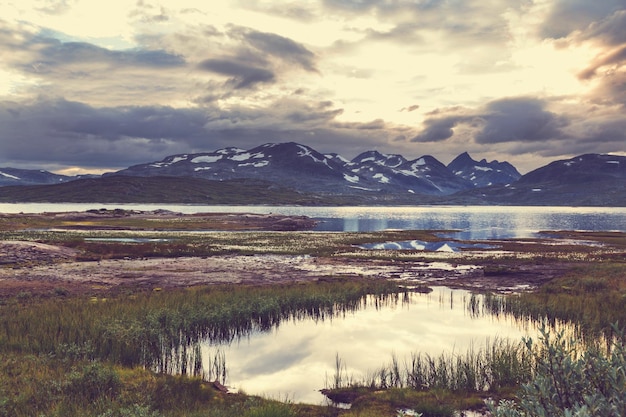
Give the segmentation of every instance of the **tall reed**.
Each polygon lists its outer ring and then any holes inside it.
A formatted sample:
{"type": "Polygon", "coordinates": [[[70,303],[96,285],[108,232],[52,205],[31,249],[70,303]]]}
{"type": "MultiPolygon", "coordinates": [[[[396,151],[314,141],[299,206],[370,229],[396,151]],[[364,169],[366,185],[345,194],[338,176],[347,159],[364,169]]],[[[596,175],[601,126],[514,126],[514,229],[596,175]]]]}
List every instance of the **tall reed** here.
{"type": "Polygon", "coordinates": [[[257,331],[265,331],[280,325],[282,321],[302,317],[312,317],[317,320],[323,320],[352,311],[363,306],[366,294],[377,295],[375,303],[381,303],[390,299],[390,294],[400,291],[396,284],[381,281],[338,281],[267,287],[210,287],[158,292],[106,299],[79,299],[49,300],[36,304],[0,306],[0,351],[10,351],[18,353],[41,353],[76,359],[96,359],[109,361],[126,366],[141,365],[160,372],[202,373],[199,341],[229,342],[257,331]]]}
{"type": "Polygon", "coordinates": [[[471,346],[464,354],[448,353],[444,352],[438,356],[431,356],[427,354],[414,353],[402,365],[394,354],[390,363],[379,368],[360,381],[345,375],[345,362],[339,358],[335,360],[342,366],[337,366],[333,388],[366,387],[375,389],[398,388],[408,387],[417,390],[441,389],[465,393],[495,391],[505,387],[513,387],[531,378],[533,370],[533,357],[522,341],[512,342],[506,339],[497,339],[493,341],[487,340],[481,348],[471,346]]]}

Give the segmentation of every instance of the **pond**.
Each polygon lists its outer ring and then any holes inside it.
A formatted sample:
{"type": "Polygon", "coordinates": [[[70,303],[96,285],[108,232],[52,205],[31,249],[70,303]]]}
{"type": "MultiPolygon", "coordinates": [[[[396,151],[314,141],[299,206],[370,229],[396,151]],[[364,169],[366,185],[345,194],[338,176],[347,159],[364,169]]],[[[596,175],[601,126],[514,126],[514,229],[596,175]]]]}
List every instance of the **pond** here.
{"type": "Polygon", "coordinates": [[[337,357],[345,367],[342,372],[344,378],[362,381],[381,367],[389,364],[395,355],[400,364],[410,360],[412,354],[426,354],[437,357],[443,353],[464,355],[471,348],[477,350],[500,339],[509,339],[516,343],[524,336],[537,334],[534,326],[508,317],[474,313],[480,309],[481,296],[473,297],[467,291],[436,287],[430,294],[412,293],[396,302],[376,302],[376,298],[368,297],[358,310],[322,320],[312,318],[284,321],[278,327],[266,332],[258,332],[226,344],[204,343],[202,347],[203,367],[207,370],[218,355],[223,357],[227,371],[226,385],[233,391],[242,390],[247,393],[276,399],[315,404],[325,403],[325,398],[318,390],[331,386],[337,373],[336,363],[337,357]]]}

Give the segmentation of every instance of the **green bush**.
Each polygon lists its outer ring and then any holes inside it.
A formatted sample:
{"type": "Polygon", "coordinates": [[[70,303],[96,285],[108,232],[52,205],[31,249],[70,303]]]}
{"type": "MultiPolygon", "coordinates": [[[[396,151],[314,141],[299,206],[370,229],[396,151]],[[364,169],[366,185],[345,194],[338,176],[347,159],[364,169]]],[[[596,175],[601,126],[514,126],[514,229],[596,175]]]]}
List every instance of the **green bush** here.
{"type": "Polygon", "coordinates": [[[102,398],[113,399],[117,397],[120,392],[122,385],[118,376],[113,369],[97,362],[94,362],[75,370],[68,375],[68,378],[63,388],[63,393],[67,396],[78,402],[85,403],[93,402],[102,398]]]}
{"type": "Polygon", "coordinates": [[[517,401],[501,401],[497,407],[491,406],[494,417],[600,417],[617,417],[626,416],[626,347],[624,341],[626,335],[615,327],[615,334],[619,335],[612,340],[607,349],[603,351],[597,347],[588,348],[582,352],[578,351],[575,340],[567,340],[560,331],[553,339],[545,329],[541,329],[540,346],[535,348],[531,339],[526,340],[527,348],[532,351],[536,358],[536,372],[534,377],[529,383],[522,385],[517,401]]]}

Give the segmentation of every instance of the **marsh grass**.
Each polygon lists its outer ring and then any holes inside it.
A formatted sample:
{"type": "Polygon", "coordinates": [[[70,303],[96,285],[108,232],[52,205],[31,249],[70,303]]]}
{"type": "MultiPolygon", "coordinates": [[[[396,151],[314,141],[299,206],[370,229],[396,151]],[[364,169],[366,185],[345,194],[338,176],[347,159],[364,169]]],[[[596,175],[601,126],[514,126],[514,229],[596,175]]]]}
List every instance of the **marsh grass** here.
{"type": "Polygon", "coordinates": [[[0,416],[16,417],[39,415],[72,417],[77,416],[146,416],[151,417],[206,416],[200,409],[210,410],[211,416],[330,415],[321,411],[323,407],[307,407],[306,414],[294,411],[297,406],[258,399],[250,402],[247,395],[231,394],[223,397],[207,385],[208,380],[225,382],[227,375],[225,356],[219,349],[210,352],[203,369],[199,341],[232,341],[256,331],[271,330],[283,321],[303,317],[326,320],[361,307],[371,293],[377,304],[402,300],[397,285],[381,281],[338,281],[267,287],[208,287],[114,296],[105,299],[73,298],[30,300],[7,303],[0,308],[0,416]]]}
{"type": "Polygon", "coordinates": [[[624,263],[608,263],[580,266],[566,276],[552,282],[531,293],[522,293],[505,297],[495,294],[486,294],[480,303],[477,297],[469,302],[474,314],[509,315],[521,320],[530,320],[536,323],[546,320],[554,325],[559,321],[569,324],[577,329],[577,337],[584,340],[592,340],[602,336],[608,340],[614,335],[613,323],[626,323],[626,278],[624,263]]]}
{"type": "MultiPolygon", "coordinates": [[[[382,301],[400,289],[394,284],[382,281],[353,282],[339,280],[335,282],[324,282],[270,287],[213,287],[135,294],[131,298],[120,296],[94,302],[84,298],[41,300],[36,303],[11,304],[0,307],[0,350],[22,353],[51,354],[60,358],[107,361],[125,366],[144,366],[159,372],[181,372],[192,375],[202,374],[199,342],[206,340],[214,342],[230,342],[256,331],[266,331],[276,327],[284,320],[306,317],[322,320],[359,308],[367,294],[376,294],[382,301]]],[[[210,373],[211,377],[225,374],[218,359],[210,373]]]]}
{"type": "Polygon", "coordinates": [[[390,362],[371,372],[361,380],[347,374],[345,363],[341,358],[336,358],[336,373],[333,377],[333,389],[364,387],[373,390],[396,388],[408,388],[420,391],[443,390],[461,393],[474,393],[495,392],[515,386],[529,379],[532,374],[532,356],[524,347],[522,341],[512,342],[506,339],[496,339],[492,341],[487,339],[483,347],[472,346],[464,353],[445,352],[438,356],[419,353],[414,353],[402,362],[393,354],[390,362]]]}

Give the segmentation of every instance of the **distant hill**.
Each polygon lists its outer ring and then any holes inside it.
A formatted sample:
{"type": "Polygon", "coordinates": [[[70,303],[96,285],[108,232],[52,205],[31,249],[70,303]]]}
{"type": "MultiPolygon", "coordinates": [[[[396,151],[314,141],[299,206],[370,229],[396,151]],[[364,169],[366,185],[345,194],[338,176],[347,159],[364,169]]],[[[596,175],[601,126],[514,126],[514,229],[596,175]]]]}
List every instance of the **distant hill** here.
{"type": "Polygon", "coordinates": [[[626,157],[613,155],[591,154],[586,154],[569,159],[556,161],[523,175],[519,180],[506,186],[500,185],[471,190],[455,195],[453,200],[471,204],[516,205],[567,205],[590,206],[626,206],[626,157]]]}
{"type": "Polygon", "coordinates": [[[0,168],[0,186],[19,185],[56,184],[73,180],[77,178],[55,174],[44,170],[30,170],[5,167],[7,168],[0,168]]]}
{"type": "Polygon", "coordinates": [[[179,177],[143,177],[110,176],[101,178],[85,179],[54,185],[20,186],[0,187],[0,202],[59,202],[138,203],[199,204],[216,205],[263,204],[316,205],[321,202],[313,195],[303,195],[291,190],[266,181],[241,179],[221,181],[213,181],[199,178],[179,177]]]}

